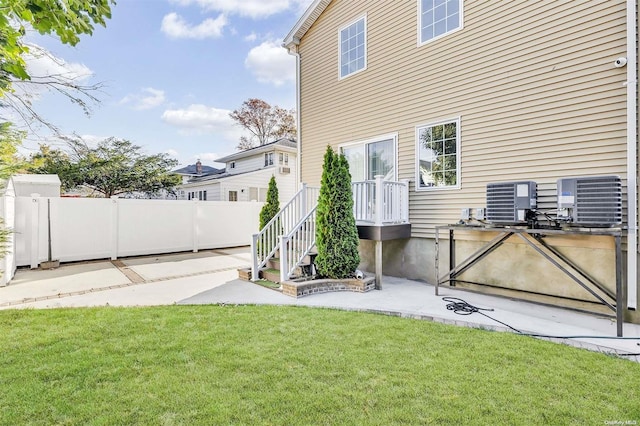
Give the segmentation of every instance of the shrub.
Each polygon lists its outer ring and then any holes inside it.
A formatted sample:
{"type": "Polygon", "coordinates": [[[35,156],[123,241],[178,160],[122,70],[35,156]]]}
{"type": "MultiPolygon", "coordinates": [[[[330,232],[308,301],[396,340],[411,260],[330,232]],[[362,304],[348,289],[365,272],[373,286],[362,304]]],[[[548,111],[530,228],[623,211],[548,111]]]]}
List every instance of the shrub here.
{"type": "Polygon", "coordinates": [[[316,243],[318,253],[315,263],[320,276],[336,279],[348,278],[352,276],[360,261],[358,250],[358,234],[353,213],[353,201],[351,185],[351,177],[347,160],[343,155],[336,154],[329,145],[324,156],[323,171],[317,211],[316,243]]]}
{"type": "Polygon", "coordinates": [[[280,209],[279,200],[279,195],[277,186],[276,181],[274,176],[272,176],[269,182],[266,203],[263,207],[260,212],[260,229],[262,230],[271,219],[278,213],[280,209]]]}

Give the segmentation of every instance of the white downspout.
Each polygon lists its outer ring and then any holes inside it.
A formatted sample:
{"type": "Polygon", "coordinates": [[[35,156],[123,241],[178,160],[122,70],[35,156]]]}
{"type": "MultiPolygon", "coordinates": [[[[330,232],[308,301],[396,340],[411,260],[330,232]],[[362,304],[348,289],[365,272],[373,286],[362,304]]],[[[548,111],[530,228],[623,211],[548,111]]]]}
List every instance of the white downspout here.
{"type": "Polygon", "coordinates": [[[637,108],[637,100],[636,96],[637,82],[636,4],[636,0],[627,0],[626,8],[627,12],[626,20],[627,32],[627,80],[626,84],[627,92],[627,190],[628,203],[627,205],[628,223],[627,252],[627,308],[635,310],[637,307],[637,295],[638,291],[637,272],[638,246],[637,237],[638,233],[637,184],[637,118],[636,114],[637,108]]]}
{"type": "Polygon", "coordinates": [[[302,180],[301,179],[301,107],[300,109],[301,101],[300,91],[301,85],[301,58],[298,50],[300,41],[297,37],[293,37],[293,47],[282,46],[287,48],[288,53],[294,55],[296,59],[296,106],[297,148],[296,174],[297,178],[297,192],[301,189],[302,180]]]}

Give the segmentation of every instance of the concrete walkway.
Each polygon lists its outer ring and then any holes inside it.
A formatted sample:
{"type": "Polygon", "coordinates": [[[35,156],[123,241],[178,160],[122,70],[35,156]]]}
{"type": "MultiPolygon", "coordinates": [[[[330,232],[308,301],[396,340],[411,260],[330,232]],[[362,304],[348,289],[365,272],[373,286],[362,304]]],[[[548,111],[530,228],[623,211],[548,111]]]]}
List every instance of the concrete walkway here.
{"type": "MultiPolygon", "coordinates": [[[[19,308],[45,308],[95,306],[129,306],[183,304],[266,304],[322,307],[381,313],[428,320],[464,326],[478,327],[503,331],[513,331],[510,327],[524,333],[541,334],[555,336],[598,336],[603,338],[585,337],[548,339],[576,346],[609,353],[627,354],[640,354],[640,325],[624,323],[624,339],[616,339],[616,322],[612,318],[475,293],[447,287],[440,288],[440,296],[435,296],[433,286],[420,282],[383,276],[383,290],[361,294],[346,292],[318,294],[298,299],[291,298],[276,291],[237,279],[237,268],[250,264],[248,248],[229,249],[125,259],[113,262],[103,261],[64,265],[55,270],[20,270],[9,286],[0,288],[0,309],[19,308]],[[447,303],[442,297],[457,297],[477,307],[494,310],[464,316],[447,309],[447,303]]],[[[639,355],[625,356],[624,358],[640,361],[639,355]]]]}

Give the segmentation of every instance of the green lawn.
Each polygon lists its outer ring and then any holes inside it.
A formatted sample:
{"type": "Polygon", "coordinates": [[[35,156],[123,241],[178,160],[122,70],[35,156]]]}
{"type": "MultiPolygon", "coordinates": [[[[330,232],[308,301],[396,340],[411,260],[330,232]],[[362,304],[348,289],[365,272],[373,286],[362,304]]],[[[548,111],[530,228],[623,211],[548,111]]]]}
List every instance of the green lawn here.
{"type": "Polygon", "coordinates": [[[640,421],[640,365],[629,361],[517,335],[464,328],[382,315],[293,307],[218,306],[171,306],[150,308],[112,308],[0,311],[0,425],[34,424],[150,424],[154,425],[195,424],[380,424],[502,424],[601,425],[611,421],[640,421]]]}

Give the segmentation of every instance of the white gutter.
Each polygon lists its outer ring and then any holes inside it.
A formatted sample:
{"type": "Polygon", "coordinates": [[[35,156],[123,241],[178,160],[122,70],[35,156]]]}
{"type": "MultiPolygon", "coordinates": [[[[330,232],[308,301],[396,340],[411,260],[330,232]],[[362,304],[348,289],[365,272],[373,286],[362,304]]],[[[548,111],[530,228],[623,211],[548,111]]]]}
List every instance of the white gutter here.
{"type": "Polygon", "coordinates": [[[636,0],[627,0],[626,8],[627,12],[626,20],[627,36],[627,79],[626,83],[627,93],[627,191],[628,202],[627,204],[628,226],[627,249],[627,308],[635,310],[637,307],[637,298],[638,288],[637,271],[638,249],[638,211],[637,176],[638,172],[637,163],[637,100],[636,95],[637,81],[636,4],[636,0]]]}

